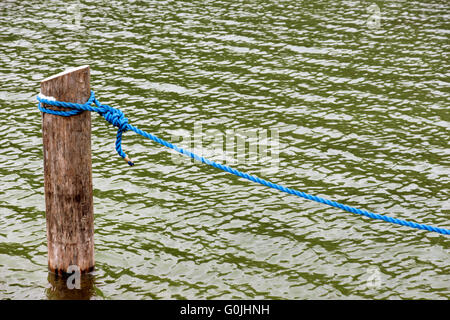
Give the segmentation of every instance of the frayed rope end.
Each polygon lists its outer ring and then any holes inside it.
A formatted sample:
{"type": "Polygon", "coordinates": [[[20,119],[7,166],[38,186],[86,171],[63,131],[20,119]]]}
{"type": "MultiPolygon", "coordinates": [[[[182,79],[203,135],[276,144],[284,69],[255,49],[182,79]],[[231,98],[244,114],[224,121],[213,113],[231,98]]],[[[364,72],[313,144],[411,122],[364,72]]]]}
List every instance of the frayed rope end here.
{"type": "Polygon", "coordinates": [[[124,159],[130,166],[134,166],[134,162],[129,158],[128,157],[127,155],[124,159]]]}

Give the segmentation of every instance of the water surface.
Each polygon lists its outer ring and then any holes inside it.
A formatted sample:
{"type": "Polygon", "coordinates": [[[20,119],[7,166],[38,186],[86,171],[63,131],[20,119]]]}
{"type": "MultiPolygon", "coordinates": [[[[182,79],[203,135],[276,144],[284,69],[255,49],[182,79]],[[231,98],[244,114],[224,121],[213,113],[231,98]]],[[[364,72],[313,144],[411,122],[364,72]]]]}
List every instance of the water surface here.
{"type": "MultiPolygon", "coordinates": [[[[270,181],[370,211],[450,229],[449,68],[449,1],[156,1],[7,1],[0,2],[0,178],[0,297],[4,299],[58,299],[57,286],[47,272],[47,261],[41,120],[35,101],[41,80],[72,66],[91,65],[91,85],[102,102],[122,109],[133,124],[166,140],[181,132],[193,135],[195,125],[202,125],[203,130],[278,130],[280,146],[278,170],[264,173],[260,170],[274,165],[269,161],[236,161],[235,167],[270,181]]],[[[93,115],[92,150],[94,189],[96,272],[88,298],[106,299],[450,299],[449,237],[372,220],[256,185],[196,162],[176,162],[166,148],[132,133],[125,134],[123,146],[137,164],[130,168],[114,151],[115,130],[97,115],[93,115]]]]}

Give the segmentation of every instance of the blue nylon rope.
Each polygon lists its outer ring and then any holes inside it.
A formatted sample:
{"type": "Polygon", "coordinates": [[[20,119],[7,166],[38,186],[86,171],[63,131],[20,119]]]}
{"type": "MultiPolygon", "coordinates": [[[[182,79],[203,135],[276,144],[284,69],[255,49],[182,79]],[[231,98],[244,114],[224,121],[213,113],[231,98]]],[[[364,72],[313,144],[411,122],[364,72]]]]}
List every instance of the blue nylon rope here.
{"type": "Polygon", "coordinates": [[[206,164],[237,176],[286,193],[341,209],[356,214],[368,217],[374,219],[381,220],[395,224],[442,234],[450,235],[450,230],[444,228],[436,227],[377,214],[345,205],[337,202],[312,195],[274,183],[240,171],[225,165],[210,160],[184,149],[170,143],[138,128],[128,123],[128,119],[124,116],[123,112],[118,109],[102,104],[96,99],[93,91],[91,91],[91,95],[88,101],[83,104],[64,102],[45,99],[39,95],[37,97],[39,110],[42,112],[60,116],[72,116],[80,113],[84,111],[93,111],[98,113],[114,126],[118,128],[117,133],[115,147],[119,155],[127,161],[130,166],[135,165],[123,151],[121,145],[123,133],[127,131],[133,131],[138,134],[196,160],[206,164]],[[60,111],[44,108],[42,104],[72,109],[68,111],[60,111]],[[95,107],[91,105],[94,103],[95,107]]]}

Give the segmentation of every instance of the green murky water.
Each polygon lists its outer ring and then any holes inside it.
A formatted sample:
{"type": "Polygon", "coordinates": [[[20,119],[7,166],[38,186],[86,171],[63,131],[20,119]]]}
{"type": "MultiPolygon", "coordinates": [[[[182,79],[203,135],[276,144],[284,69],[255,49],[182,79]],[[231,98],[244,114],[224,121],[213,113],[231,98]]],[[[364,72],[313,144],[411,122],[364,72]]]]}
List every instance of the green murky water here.
{"type": "MultiPolygon", "coordinates": [[[[193,137],[195,127],[201,126],[202,152],[209,153],[212,129],[224,139],[241,130],[251,130],[268,139],[249,140],[249,145],[270,149],[271,132],[278,132],[279,152],[255,159],[232,151],[227,153],[227,164],[280,184],[374,212],[408,220],[449,228],[450,205],[449,20],[449,1],[86,1],[4,1],[0,1],[0,181],[0,298],[51,299],[70,295],[47,274],[47,266],[41,118],[34,101],[42,79],[73,66],[89,64],[92,70],[92,87],[102,102],[121,108],[134,125],[187,148],[199,148],[178,136],[193,137]]],[[[92,146],[95,214],[96,273],[79,297],[102,299],[368,299],[450,299],[449,237],[374,221],[247,182],[204,165],[176,159],[167,149],[129,132],[124,136],[124,148],[138,164],[130,169],[114,151],[115,130],[94,114],[92,146]]]]}

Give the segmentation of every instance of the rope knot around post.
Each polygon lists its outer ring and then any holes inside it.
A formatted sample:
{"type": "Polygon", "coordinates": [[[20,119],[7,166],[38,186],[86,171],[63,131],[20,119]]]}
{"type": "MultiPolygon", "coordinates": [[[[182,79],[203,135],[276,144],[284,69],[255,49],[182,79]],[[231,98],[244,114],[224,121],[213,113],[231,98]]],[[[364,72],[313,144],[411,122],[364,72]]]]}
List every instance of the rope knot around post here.
{"type": "Polygon", "coordinates": [[[127,119],[122,111],[118,109],[116,109],[107,105],[101,105],[101,107],[106,111],[100,111],[99,114],[103,116],[105,119],[107,121],[120,130],[120,131],[125,132],[128,130],[128,119],[127,119]]]}
{"type": "Polygon", "coordinates": [[[95,93],[91,91],[90,97],[86,103],[82,104],[69,102],[57,101],[48,97],[39,94],[37,97],[38,103],[38,107],[41,112],[67,117],[77,115],[85,111],[97,112],[104,117],[104,119],[114,126],[118,128],[115,146],[117,153],[132,167],[134,163],[123,151],[121,145],[123,133],[130,129],[130,126],[127,119],[122,111],[107,105],[101,104],[95,97],[95,93]],[[56,110],[45,108],[41,105],[44,104],[51,106],[66,108],[71,110],[56,110]],[[91,105],[94,103],[95,107],[91,105]]]}

